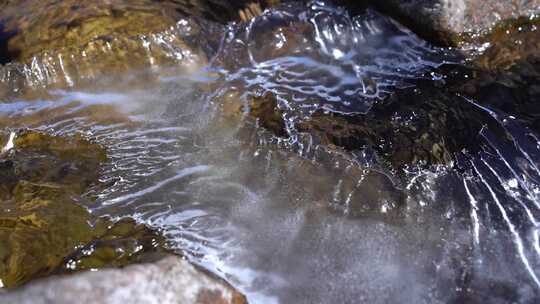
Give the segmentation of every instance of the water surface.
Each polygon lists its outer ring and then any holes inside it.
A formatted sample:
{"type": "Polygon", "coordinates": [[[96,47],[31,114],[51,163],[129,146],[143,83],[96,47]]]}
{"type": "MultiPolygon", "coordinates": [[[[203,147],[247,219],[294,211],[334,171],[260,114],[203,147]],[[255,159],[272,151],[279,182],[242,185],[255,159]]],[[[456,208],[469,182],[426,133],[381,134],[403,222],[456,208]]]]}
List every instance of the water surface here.
{"type": "MultiPolygon", "coordinates": [[[[456,152],[455,164],[437,164],[394,170],[383,165],[368,151],[347,151],[321,146],[295,128],[295,123],[320,110],[355,116],[366,112],[398,90],[414,90],[417,80],[440,86],[442,64],[459,64],[459,56],[452,50],[434,48],[394,21],[371,10],[352,18],[344,11],[317,0],[304,7],[292,5],[269,11],[249,23],[226,26],[217,49],[209,48],[209,63],[187,72],[168,66],[153,66],[151,80],[130,82],[124,77],[109,77],[95,83],[32,94],[11,93],[0,106],[1,122],[7,128],[30,127],[56,135],[83,134],[107,148],[109,159],[101,174],[102,185],[87,194],[97,199],[87,206],[94,214],[116,218],[129,217],[161,230],[174,249],[232,283],[254,303],[383,303],[404,301],[418,303],[479,302],[534,302],[540,294],[540,247],[538,219],[540,215],[540,142],[537,134],[517,118],[483,105],[482,101],[456,94],[453,98],[478,110],[490,121],[477,133],[479,150],[456,152]],[[258,124],[245,109],[229,111],[225,102],[231,95],[238,104],[247,104],[253,96],[274,94],[287,126],[286,136],[278,137],[258,124]]],[[[183,23],[196,22],[188,18],[183,23]]]]}

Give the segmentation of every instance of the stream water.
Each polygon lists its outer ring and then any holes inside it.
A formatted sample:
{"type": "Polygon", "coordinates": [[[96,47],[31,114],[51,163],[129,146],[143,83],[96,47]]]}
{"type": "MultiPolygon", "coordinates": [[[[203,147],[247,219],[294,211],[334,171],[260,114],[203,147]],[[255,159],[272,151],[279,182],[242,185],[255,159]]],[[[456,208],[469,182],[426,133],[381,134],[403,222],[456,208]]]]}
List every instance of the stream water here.
{"type": "MultiPolygon", "coordinates": [[[[130,217],[162,231],[174,249],[223,278],[248,296],[250,303],[388,303],[511,302],[531,303],[540,298],[540,143],[537,133],[519,119],[474,99],[454,93],[453,101],[469,106],[488,120],[477,133],[471,128],[470,135],[478,140],[478,149],[457,151],[452,165],[436,164],[393,170],[381,164],[370,151],[346,151],[325,147],[295,128],[295,124],[319,111],[360,116],[398,90],[414,91],[418,80],[436,88],[444,77],[441,66],[462,64],[456,51],[433,47],[392,20],[370,10],[352,18],[344,11],[319,1],[305,6],[292,5],[269,11],[247,23],[222,26],[217,44],[209,46],[210,62],[188,72],[154,64],[148,72],[156,77],[134,84],[128,82],[139,74],[104,77],[95,83],[79,85],[67,71],[56,71],[54,78],[70,77],[74,84],[67,89],[43,89],[40,94],[18,94],[23,88],[48,85],[45,63],[37,61],[31,66],[6,65],[2,70],[3,82],[13,90],[0,105],[0,115],[12,122],[9,128],[28,127],[63,136],[79,132],[106,147],[109,159],[101,174],[102,185],[87,193],[96,199],[87,206],[92,213],[115,218],[130,217]],[[229,111],[225,99],[247,104],[252,97],[272,93],[285,123],[287,136],[278,137],[250,117],[246,110],[229,111]]],[[[163,38],[146,42],[177,55],[163,38]]],[[[179,27],[189,27],[195,19],[180,20],[179,27]]],[[[167,33],[185,38],[192,34],[183,31],[167,33]]],[[[177,56],[180,65],[187,56],[177,56]]]]}

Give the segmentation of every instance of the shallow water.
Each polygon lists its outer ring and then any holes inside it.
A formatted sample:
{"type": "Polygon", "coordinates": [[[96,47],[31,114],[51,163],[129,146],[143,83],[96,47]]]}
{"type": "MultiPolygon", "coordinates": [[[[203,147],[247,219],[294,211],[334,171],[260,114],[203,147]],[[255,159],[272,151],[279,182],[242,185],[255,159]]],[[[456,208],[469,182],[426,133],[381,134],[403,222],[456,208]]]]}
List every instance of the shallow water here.
{"type": "Polygon", "coordinates": [[[523,122],[496,109],[483,107],[481,101],[457,95],[459,102],[469,104],[490,119],[478,136],[480,150],[457,152],[456,166],[434,165],[395,170],[383,166],[366,151],[349,152],[321,146],[295,128],[295,123],[319,110],[349,114],[365,113],[397,90],[414,90],[418,79],[437,85],[443,76],[438,68],[443,64],[458,64],[459,56],[450,50],[434,48],[391,20],[370,10],[352,19],[345,11],[314,1],[308,7],[286,6],[266,13],[247,24],[227,26],[217,51],[211,54],[209,64],[189,74],[154,65],[150,82],[126,85],[126,78],[105,78],[98,83],[25,95],[12,93],[0,107],[0,120],[7,128],[30,127],[57,135],[82,133],[107,148],[109,159],[101,174],[102,185],[87,193],[96,200],[88,205],[93,214],[117,218],[128,217],[162,230],[172,247],[232,283],[254,303],[305,303],[412,302],[416,303],[481,302],[534,302],[540,295],[540,168],[540,140],[523,122]],[[229,113],[224,101],[231,92],[240,92],[232,98],[244,104],[254,95],[275,94],[286,123],[288,136],[277,138],[242,110],[229,113]]]}

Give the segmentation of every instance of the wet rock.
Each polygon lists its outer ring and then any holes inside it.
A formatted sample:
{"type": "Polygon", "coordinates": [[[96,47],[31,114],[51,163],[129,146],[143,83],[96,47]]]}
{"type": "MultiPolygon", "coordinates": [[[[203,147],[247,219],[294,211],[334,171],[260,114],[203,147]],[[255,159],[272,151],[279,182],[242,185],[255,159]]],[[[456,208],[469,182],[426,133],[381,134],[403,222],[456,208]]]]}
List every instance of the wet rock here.
{"type": "Polygon", "coordinates": [[[131,10],[126,9],[125,5],[120,2],[115,5],[109,4],[105,1],[100,1],[84,4],[74,1],[65,1],[61,4],[51,1],[28,1],[23,5],[15,0],[4,7],[0,15],[0,21],[4,26],[4,32],[13,34],[8,39],[8,49],[12,60],[24,61],[43,51],[57,50],[66,47],[80,47],[95,39],[112,40],[115,35],[133,36],[163,30],[174,24],[179,17],[174,15],[174,11],[160,11],[158,7],[133,5],[131,10]]]}
{"type": "Polygon", "coordinates": [[[397,18],[417,33],[447,45],[455,45],[460,34],[486,33],[498,23],[505,20],[531,16],[540,12],[540,1],[536,0],[528,1],[524,0],[514,1],[484,0],[439,0],[435,1],[417,0],[402,1],[398,0],[373,1],[373,4],[385,12],[397,18]]]}
{"type": "MultiPolygon", "coordinates": [[[[69,137],[59,137],[29,130],[18,132],[13,142],[13,146],[0,157],[0,286],[9,288],[21,285],[32,279],[56,273],[62,273],[91,268],[125,265],[133,262],[145,260],[147,256],[159,253],[164,242],[155,232],[130,220],[115,222],[93,216],[84,206],[89,198],[84,195],[90,186],[97,185],[100,165],[106,160],[105,150],[79,136],[69,137]]],[[[9,142],[9,137],[2,136],[2,143],[9,142]]]]}
{"type": "Polygon", "coordinates": [[[522,17],[522,19],[504,24],[498,27],[489,34],[476,38],[471,38],[463,41],[463,47],[473,50],[472,55],[474,66],[485,71],[501,73],[504,70],[508,69],[517,62],[531,62],[540,60],[540,54],[537,52],[540,47],[540,34],[537,32],[540,27],[540,18],[530,20],[522,17]]]}
{"type": "Polygon", "coordinates": [[[173,66],[179,69],[192,70],[206,64],[208,56],[219,44],[222,30],[212,22],[188,16],[197,15],[197,4],[203,6],[211,1],[195,1],[191,7],[182,1],[154,1],[148,0],[126,1],[96,1],[81,3],[77,1],[64,1],[60,4],[55,1],[39,1],[11,2],[0,9],[0,57],[3,62],[14,62],[0,70],[0,79],[9,86],[12,92],[18,92],[29,86],[36,87],[52,85],[63,88],[82,83],[92,83],[106,76],[119,75],[129,69],[137,69],[154,68],[158,66],[173,66]],[[185,13],[187,5],[192,14],[185,13]]]}
{"type": "Polygon", "coordinates": [[[536,132],[536,134],[540,134],[540,106],[537,101],[540,100],[540,58],[529,57],[527,60],[520,60],[514,63],[509,67],[503,70],[495,69],[491,70],[464,68],[465,67],[457,68],[448,73],[455,79],[448,82],[452,90],[469,97],[479,104],[488,108],[511,116],[525,126],[536,132]]]}
{"type": "Polygon", "coordinates": [[[287,137],[287,132],[285,122],[283,116],[283,111],[278,108],[277,102],[275,98],[272,98],[271,94],[268,93],[264,95],[259,97],[255,97],[250,101],[249,106],[249,112],[252,117],[258,120],[259,124],[263,127],[271,131],[276,135],[280,137],[287,137]]]}
{"type": "MultiPolygon", "coordinates": [[[[455,154],[463,151],[474,152],[479,150],[478,135],[483,126],[490,125],[496,131],[497,126],[491,117],[460,96],[438,86],[431,81],[420,81],[413,87],[398,90],[388,98],[375,104],[367,114],[344,114],[328,111],[319,110],[307,116],[295,120],[292,127],[295,132],[309,135],[313,146],[322,146],[349,151],[363,151],[376,154],[381,162],[396,170],[408,166],[452,165],[455,159],[455,154]]],[[[279,136],[282,128],[276,128],[277,121],[262,117],[262,126],[274,132],[279,136]]],[[[270,97],[256,98],[251,103],[260,102],[264,104],[270,97]]],[[[282,112],[273,114],[283,116],[282,112]]]]}
{"type": "Polygon", "coordinates": [[[279,109],[276,98],[272,94],[268,93],[261,96],[251,96],[246,103],[239,93],[237,89],[232,89],[222,95],[222,97],[217,101],[221,109],[222,115],[229,123],[236,124],[240,121],[246,118],[254,120],[256,124],[272,132],[277,136],[282,137],[288,137],[285,121],[283,117],[284,110],[279,109]]]}
{"type": "Polygon", "coordinates": [[[6,304],[15,303],[21,304],[28,303],[36,304],[45,303],[128,303],[135,301],[139,303],[187,303],[210,304],[224,303],[238,304],[247,303],[244,297],[225,283],[201,271],[178,256],[169,256],[155,263],[128,266],[122,269],[104,269],[94,272],[86,272],[67,277],[54,277],[32,283],[19,290],[0,296],[1,302],[6,304]]]}

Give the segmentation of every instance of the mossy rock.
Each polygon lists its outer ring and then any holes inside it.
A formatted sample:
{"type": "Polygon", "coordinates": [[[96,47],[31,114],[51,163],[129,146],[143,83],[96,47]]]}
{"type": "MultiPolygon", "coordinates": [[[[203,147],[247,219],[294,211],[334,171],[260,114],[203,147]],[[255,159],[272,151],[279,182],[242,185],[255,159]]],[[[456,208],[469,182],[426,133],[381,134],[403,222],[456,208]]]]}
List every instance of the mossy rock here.
{"type": "Polygon", "coordinates": [[[3,26],[3,38],[6,49],[8,60],[23,62],[44,51],[49,51],[59,49],[63,47],[79,47],[100,36],[112,34],[116,31],[126,34],[140,32],[148,19],[148,30],[155,28],[157,22],[166,22],[143,17],[145,15],[131,14],[127,15],[123,18],[115,18],[112,7],[101,1],[85,4],[81,4],[77,1],[65,1],[61,4],[56,1],[27,1],[24,5],[17,0],[4,5],[0,14],[0,22],[3,26]]]}
{"type": "MultiPolygon", "coordinates": [[[[109,42],[117,38],[125,38],[163,31],[172,26],[182,17],[185,5],[181,2],[140,0],[130,1],[106,1],[102,0],[87,2],[73,0],[61,1],[48,0],[44,1],[33,0],[29,1],[10,1],[2,7],[0,14],[0,22],[3,26],[4,37],[7,41],[9,55],[13,61],[24,62],[40,52],[55,51],[66,48],[79,49],[93,41],[100,40],[109,42]]],[[[204,5],[204,1],[195,1],[196,4],[204,5]]]]}
{"type": "Polygon", "coordinates": [[[79,195],[83,193],[87,187],[97,183],[100,166],[106,159],[106,151],[100,146],[90,142],[79,135],[68,137],[52,136],[44,133],[32,131],[20,131],[14,141],[14,147],[4,161],[10,162],[16,174],[15,180],[23,180],[36,183],[52,183],[64,186],[63,191],[79,195]]]}
{"type": "Polygon", "coordinates": [[[65,263],[63,263],[57,271],[57,273],[71,273],[77,271],[109,267],[119,267],[134,263],[147,262],[151,262],[162,257],[165,253],[164,247],[166,242],[163,237],[159,235],[157,231],[152,230],[143,225],[137,224],[132,219],[123,219],[113,224],[108,220],[107,230],[97,238],[96,238],[79,248],[64,259],[65,263]]]}
{"type": "Polygon", "coordinates": [[[165,242],[159,235],[142,225],[138,225],[132,220],[125,220],[115,223],[105,219],[97,219],[89,213],[87,209],[78,204],[79,199],[62,192],[62,188],[51,185],[28,184],[23,182],[17,186],[17,191],[24,193],[22,201],[4,202],[0,214],[0,280],[5,287],[12,288],[42,276],[96,268],[120,266],[153,258],[164,252],[161,248],[165,242]]]}
{"type": "MultiPolygon", "coordinates": [[[[16,95],[36,88],[47,87],[65,88],[77,85],[101,83],[105,79],[115,78],[134,82],[143,76],[125,77],[124,72],[136,70],[147,78],[155,74],[156,67],[166,66],[191,71],[207,64],[209,50],[214,50],[219,43],[221,34],[225,27],[216,25],[214,22],[187,16],[186,2],[180,1],[125,0],[109,1],[102,0],[86,2],[71,0],[59,2],[52,0],[32,0],[23,2],[15,1],[5,5],[0,11],[0,63],[11,63],[0,70],[0,77],[6,78],[7,88],[0,88],[0,96],[7,95],[4,90],[16,95]]],[[[198,15],[197,5],[201,5],[203,11],[208,9],[207,1],[195,0],[193,9],[194,15],[198,15]]]]}
{"type": "Polygon", "coordinates": [[[100,165],[107,160],[104,148],[77,135],[69,137],[52,136],[41,132],[25,130],[17,133],[13,148],[0,157],[0,259],[0,281],[4,287],[16,287],[34,278],[56,273],[63,273],[83,269],[123,265],[140,260],[145,256],[160,252],[163,241],[157,234],[144,226],[136,224],[133,220],[124,220],[117,222],[93,216],[84,206],[88,203],[84,193],[91,185],[97,185],[100,165]]]}
{"type": "Polygon", "coordinates": [[[93,227],[89,225],[90,216],[87,210],[75,202],[70,195],[65,193],[61,186],[49,184],[38,184],[22,181],[16,186],[12,200],[3,202],[2,206],[0,232],[0,247],[6,251],[1,254],[0,277],[5,287],[13,287],[25,282],[32,278],[42,276],[53,272],[62,262],[64,257],[77,247],[83,245],[103,233],[106,227],[102,222],[93,227]]]}

